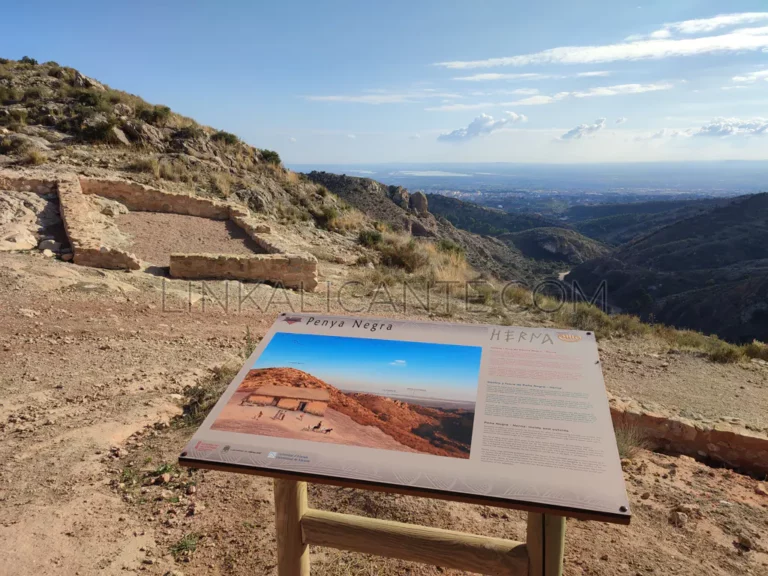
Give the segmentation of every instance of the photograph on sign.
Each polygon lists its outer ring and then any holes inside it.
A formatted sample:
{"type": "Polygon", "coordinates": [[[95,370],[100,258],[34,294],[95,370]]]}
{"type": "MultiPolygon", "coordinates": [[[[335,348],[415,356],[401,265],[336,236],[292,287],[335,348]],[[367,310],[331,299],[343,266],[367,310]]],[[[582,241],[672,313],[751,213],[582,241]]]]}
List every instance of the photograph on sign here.
{"type": "Polygon", "coordinates": [[[629,522],[630,512],[595,337],[591,332],[545,328],[456,324],[301,314],[280,315],[184,449],[179,460],[184,465],[293,478],[524,509],[555,510],[565,514],[622,523],[629,522]]]}
{"type": "Polygon", "coordinates": [[[482,349],[478,346],[466,346],[304,334],[276,333],[210,428],[214,430],[306,440],[407,452],[417,452],[457,458],[469,458],[482,349]]]}

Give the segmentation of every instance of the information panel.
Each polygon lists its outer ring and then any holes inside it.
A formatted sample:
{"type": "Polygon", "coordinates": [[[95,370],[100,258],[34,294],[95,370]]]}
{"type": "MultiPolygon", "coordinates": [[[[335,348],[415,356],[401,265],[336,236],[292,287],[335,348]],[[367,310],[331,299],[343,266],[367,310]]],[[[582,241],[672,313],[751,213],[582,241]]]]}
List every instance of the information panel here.
{"type": "Polygon", "coordinates": [[[179,462],[184,465],[306,480],[546,512],[558,511],[570,515],[628,524],[630,513],[594,334],[580,331],[506,326],[473,325],[304,314],[281,314],[183,451],[179,462]]]}

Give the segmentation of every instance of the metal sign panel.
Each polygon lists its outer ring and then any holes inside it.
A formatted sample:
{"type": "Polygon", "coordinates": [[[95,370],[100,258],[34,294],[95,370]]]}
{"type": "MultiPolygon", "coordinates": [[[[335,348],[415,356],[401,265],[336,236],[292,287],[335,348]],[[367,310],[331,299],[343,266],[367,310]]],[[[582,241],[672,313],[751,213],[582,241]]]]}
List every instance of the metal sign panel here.
{"type": "Polygon", "coordinates": [[[538,328],[459,324],[305,314],[281,314],[183,451],[180,460],[183,465],[306,480],[583,517],[628,524],[630,513],[595,338],[591,332],[538,328]]]}

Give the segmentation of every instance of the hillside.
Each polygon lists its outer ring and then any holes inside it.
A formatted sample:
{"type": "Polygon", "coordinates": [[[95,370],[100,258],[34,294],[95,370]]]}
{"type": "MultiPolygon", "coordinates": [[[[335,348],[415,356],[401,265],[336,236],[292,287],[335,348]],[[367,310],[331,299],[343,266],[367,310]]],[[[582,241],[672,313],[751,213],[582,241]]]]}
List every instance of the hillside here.
{"type": "Polygon", "coordinates": [[[594,258],[604,256],[610,252],[609,248],[601,243],[586,237],[573,230],[562,228],[536,228],[515,233],[499,235],[499,239],[516,248],[527,258],[542,261],[549,261],[571,265],[577,265],[594,258]]]}
{"type": "MultiPolygon", "coordinates": [[[[472,267],[485,275],[503,280],[515,280],[533,283],[563,268],[548,261],[539,262],[525,256],[519,249],[496,238],[480,235],[456,226],[444,218],[434,216],[430,197],[418,192],[411,194],[402,187],[385,185],[371,179],[319,172],[312,172],[306,175],[309,180],[322,185],[370,218],[396,231],[409,231],[414,235],[445,241],[460,247],[472,267]]],[[[541,223],[546,222],[536,217],[522,218],[517,222],[524,227],[528,222],[541,223]]]]}
{"type": "Polygon", "coordinates": [[[703,213],[717,207],[725,206],[731,202],[731,198],[719,198],[671,201],[661,201],[613,204],[583,205],[570,207],[563,216],[582,234],[610,245],[620,245],[681,220],[703,213]]]}
{"type": "Polygon", "coordinates": [[[760,194],[736,199],[724,206],[671,224],[623,246],[611,255],[587,262],[573,270],[567,279],[576,281],[593,291],[601,280],[607,281],[610,301],[625,311],[642,315],[660,322],[717,334],[732,341],[764,340],[768,339],[768,238],[768,194],[760,194]]]}
{"type": "Polygon", "coordinates": [[[528,214],[510,213],[438,194],[427,195],[431,212],[437,216],[443,217],[455,226],[477,234],[496,236],[506,233],[513,233],[536,228],[568,228],[561,223],[535,214],[528,214]]]}
{"type": "Polygon", "coordinates": [[[267,368],[250,370],[240,387],[241,390],[268,386],[285,386],[326,390],[330,396],[329,408],[348,416],[355,422],[364,426],[374,426],[400,443],[421,452],[439,455],[468,458],[471,439],[473,413],[462,410],[444,410],[411,405],[405,402],[371,394],[347,393],[305,372],[292,368],[267,368]]]}

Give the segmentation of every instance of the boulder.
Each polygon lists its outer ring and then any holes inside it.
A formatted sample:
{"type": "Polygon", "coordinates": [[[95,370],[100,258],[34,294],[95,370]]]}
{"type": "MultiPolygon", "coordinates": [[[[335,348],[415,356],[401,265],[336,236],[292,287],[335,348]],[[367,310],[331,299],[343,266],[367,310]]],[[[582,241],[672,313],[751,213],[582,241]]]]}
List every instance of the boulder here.
{"type": "Polygon", "coordinates": [[[106,89],[103,85],[96,81],[84,75],[77,71],[75,71],[75,75],[73,80],[73,84],[75,87],[86,88],[93,88],[100,91],[105,91],[106,89]]]}
{"type": "Polygon", "coordinates": [[[133,115],[133,108],[129,105],[121,102],[114,105],[114,113],[118,116],[125,117],[129,117],[133,115]]]}
{"type": "Polygon", "coordinates": [[[131,144],[130,140],[129,140],[124,132],[119,128],[117,126],[113,126],[110,130],[110,136],[114,141],[126,146],[130,146],[131,144]]]}
{"type": "Polygon", "coordinates": [[[53,239],[49,238],[39,242],[38,249],[42,251],[47,249],[53,252],[59,252],[61,248],[61,243],[53,239]]]}
{"type": "Polygon", "coordinates": [[[423,192],[416,192],[411,194],[409,200],[409,206],[411,210],[420,216],[426,216],[428,213],[428,200],[423,192]]]}

